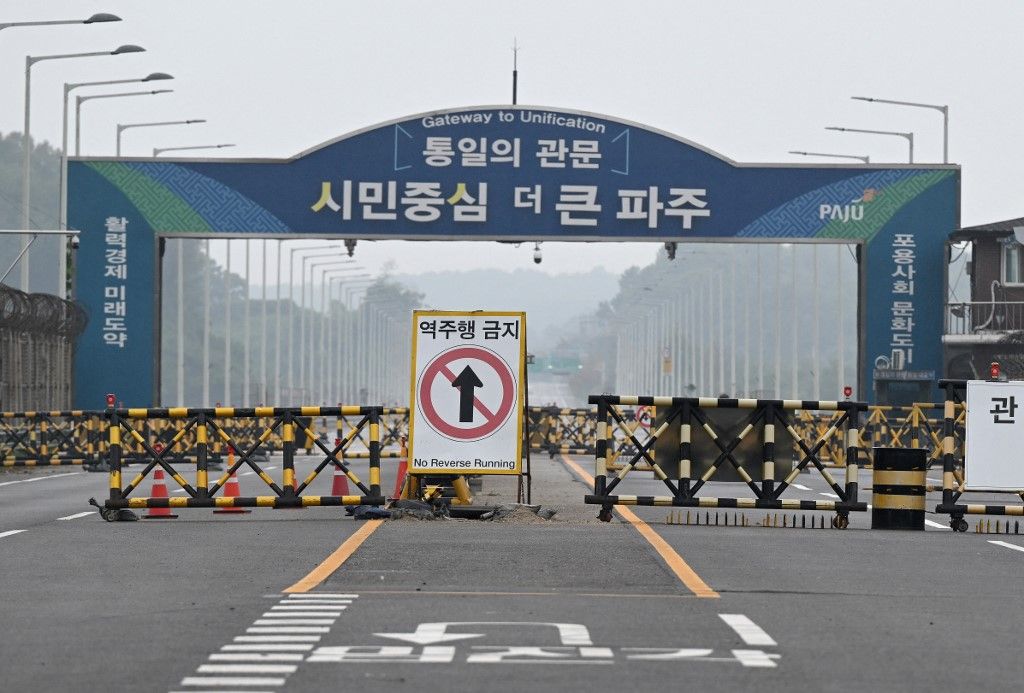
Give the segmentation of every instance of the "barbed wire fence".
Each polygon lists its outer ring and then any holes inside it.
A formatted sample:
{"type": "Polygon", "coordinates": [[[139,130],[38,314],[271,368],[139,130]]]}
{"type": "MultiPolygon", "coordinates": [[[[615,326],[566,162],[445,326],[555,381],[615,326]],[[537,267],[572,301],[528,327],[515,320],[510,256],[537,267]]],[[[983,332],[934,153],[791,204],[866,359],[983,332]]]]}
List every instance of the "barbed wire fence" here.
{"type": "Polygon", "coordinates": [[[70,409],[73,390],[73,357],[76,339],[84,330],[88,317],[82,306],[53,295],[36,293],[28,294],[0,283],[0,408],[11,411],[70,409]]]}

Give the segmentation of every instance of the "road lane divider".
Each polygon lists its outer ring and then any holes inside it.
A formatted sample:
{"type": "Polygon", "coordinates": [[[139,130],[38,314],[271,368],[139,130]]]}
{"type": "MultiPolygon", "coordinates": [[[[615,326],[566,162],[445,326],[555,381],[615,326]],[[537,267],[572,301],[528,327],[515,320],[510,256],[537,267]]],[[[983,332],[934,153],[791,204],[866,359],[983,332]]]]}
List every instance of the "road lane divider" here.
{"type": "MultiPolygon", "coordinates": [[[[629,509],[618,505],[615,510],[625,521],[633,526],[658,554],[672,573],[696,596],[702,598],[719,598],[719,594],[713,590],[671,546],[645,522],[629,509]]],[[[592,485],[595,481],[582,467],[565,455],[561,455],[563,461],[585,484],[592,485]]]]}
{"type": "Polygon", "coordinates": [[[336,550],[304,577],[284,590],[285,593],[308,593],[324,581],[347,561],[364,542],[383,524],[383,520],[368,520],[362,527],[344,541],[336,550]]]}
{"type": "Polygon", "coordinates": [[[0,487],[26,483],[31,483],[56,478],[64,477],[81,474],[81,472],[66,472],[68,473],[52,474],[27,479],[12,481],[0,482],[0,487]]]}
{"type": "Polygon", "coordinates": [[[68,521],[78,519],[89,516],[94,515],[94,511],[85,511],[70,515],[57,518],[58,521],[68,521]]]}
{"type": "Polygon", "coordinates": [[[1024,546],[1021,546],[1007,542],[996,540],[989,540],[988,543],[1020,552],[1024,552],[1024,546]]]}
{"type": "Polygon", "coordinates": [[[28,530],[20,529],[15,530],[11,530],[0,532],[0,538],[4,538],[22,533],[28,530]]]}

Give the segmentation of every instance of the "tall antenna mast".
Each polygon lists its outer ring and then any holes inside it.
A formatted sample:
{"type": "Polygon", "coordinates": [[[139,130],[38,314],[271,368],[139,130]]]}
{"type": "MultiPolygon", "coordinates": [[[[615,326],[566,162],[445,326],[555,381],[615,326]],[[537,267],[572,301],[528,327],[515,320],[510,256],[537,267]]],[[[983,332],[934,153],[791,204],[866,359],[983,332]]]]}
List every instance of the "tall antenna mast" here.
{"type": "Polygon", "coordinates": [[[513,69],[512,92],[512,105],[517,105],[517,83],[518,79],[517,62],[518,46],[516,38],[514,36],[513,55],[513,69]]]}

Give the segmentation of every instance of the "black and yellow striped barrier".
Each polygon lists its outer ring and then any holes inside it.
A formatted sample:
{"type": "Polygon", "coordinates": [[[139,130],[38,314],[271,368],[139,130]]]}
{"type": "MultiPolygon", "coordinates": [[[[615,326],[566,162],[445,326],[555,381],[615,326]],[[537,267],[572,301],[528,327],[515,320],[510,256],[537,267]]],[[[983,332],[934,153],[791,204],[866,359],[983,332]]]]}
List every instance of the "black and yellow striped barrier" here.
{"type": "Polygon", "coordinates": [[[119,519],[119,510],[129,508],[216,508],[249,507],[289,508],[314,506],[381,505],[385,502],[380,485],[380,462],[379,423],[382,407],[344,406],[340,407],[252,408],[221,407],[210,409],[173,408],[151,409],[145,408],[109,409],[104,412],[108,442],[106,458],[110,468],[109,495],[100,512],[109,522],[119,519]],[[329,496],[302,494],[327,466],[340,469],[359,490],[361,495],[329,496]],[[345,437],[330,448],[314,436],[308,417],[341,416],[360,417],[345,437]],[[151,471],[158,466],[185,491],[186,496],[166,498],[131,497],[151,471]],[[242,465],[251,469],[273,494],[241,497],[217,496],[242,465]],[[368,434],[369,481],[365,483],[357,477],[345,460],[345,450],[364,429],[368,434]],[[296,478],[294,463],[297,437],[310,436],[323,458],[302,482],[296,478]],[[275,434],[282,439],[282,475],[279,483],[253,459],[263,446],[275,434]],[[125,486],[122,480],[122,451],[125,438],[142,447],[149,456],[144,468],[125,486]],[[252,444],[244,445],[231,436],[222,424],[227,420],[262,419],[270,422],[252,444]],[[209,479],[208,468],[211,438],[235,450],[237,457],[212,484],[209,479]],[[166,445],[152,444],[139,430],[140,424],[176,419],[182,424],[166,445]],[[174,456],[183,454],[185,446],[194,446],[195,484],[191,484],[173,466],[174,456]]]}
{"type": "Polygon", "coordinates": [[[924,531],[926,495],[927,451],[923,449],[891,448],[877,448],[874,452],[874,464],[872,476],[872,529],[900,529],[924,531]]]}
{"type": "MultiPolygon", "coordinates": [[[[991,515],[1024,516],[1024,505],[965,503],[959,503],[962,495],[971,491],[965,484],[963,472],[964,463],[963,448],[964,434],[960,433],[958,447],[958,408],[966,409],[966,380],[940,379],[939,386],[945,393],[942,446],[941,447],[943,467],[942,500],[935,510],[936,513],[950,515],[950,526],[955,531],[966,532],[969,527],[964,515],[991,515]]],[[[1024,502],[1024,490],[1014,492],[1024,502]]]]}
{"type": "Polygon", "coordinates": [[[97,462],[102,451],[101,423],[103,411],[63,410],[50,411],[0,412],[0,466],[9,467],[60,466],[67,465],[88,465],[97,462]]]}
{"type": "Polygon", "coordinates": [[[603,506],[598,518],[610,522],[612,506],[619,505],[835,511],[834,527],[846,528],[850,511],[867,511],[867,503],[858,500],[859,416],[868,406],[860,402],[593,395],[588,400],[597,406],[597,435],[594,492],[585,496],[585,503],[603,506]],[[615,476],[610,479],[608,465],[613,426],[620,427],[627,423],[620,410],[621,406],[641,406],[665,408],[659,424],[644,443],[630,434],[636,452],[615,476]],[[809,465],[813,465],[833,490],[838,500],[830,501],[788,499],[780,497],[809,465]],[[669,496],[626,495],[613,493],[641,461],[645,461],[671,492],[669,496]],[[697,495],[714,477],[717,470],[728,462],[752,493],[754,497],[701,497],[697,495]],[[793,426],[793,413],[800,410],[819,410],[840,412],[838,419],[809,446],[793,426]],[[830,474],[817,454],[837,429],[842,429],[847,444],[846,484],[841,485],[830,474]],[[671,479],[651,454],[658,439],[670,428],[678,427],[680,439],[680,459],[677,472],[671,479]],[[780,425],[802,452],[802,458],[777,485],[775,479],[776,429],[780,425]],[[726,442],[714,429],[707,414],[708,409],[735,409],[750,411],[738,435],[726,442]],[[693,430],[698,426],[719,451],[706,470],[698,476],[693,471],[693,430]],[[755,429],[760,431],[758,482],[737,458],[736,450],[755,429]]]}

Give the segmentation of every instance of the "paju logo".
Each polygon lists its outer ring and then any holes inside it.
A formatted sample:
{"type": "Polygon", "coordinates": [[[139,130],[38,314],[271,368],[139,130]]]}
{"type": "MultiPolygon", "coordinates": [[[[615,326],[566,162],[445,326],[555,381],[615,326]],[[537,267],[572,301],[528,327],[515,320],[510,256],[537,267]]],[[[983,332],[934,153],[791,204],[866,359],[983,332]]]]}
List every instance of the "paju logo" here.
{"type": "Polygon", "coordinates": [[[820,204],[819,209],[819,219],[823,221],[839,221],[843,223],[863,220],[864,214],[864,205],[872,202],[882,195],[882,191],[874,188],[864,189],[862,196],[846,204],[820,204]]]}

